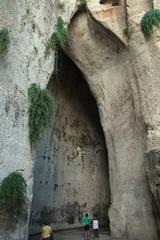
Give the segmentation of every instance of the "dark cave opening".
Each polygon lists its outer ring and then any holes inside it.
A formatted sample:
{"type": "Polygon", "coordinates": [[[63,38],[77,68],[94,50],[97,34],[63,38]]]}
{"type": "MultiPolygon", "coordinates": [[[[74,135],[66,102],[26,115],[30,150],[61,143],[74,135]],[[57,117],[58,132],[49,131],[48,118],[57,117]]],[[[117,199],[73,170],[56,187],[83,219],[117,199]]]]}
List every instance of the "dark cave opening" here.
{"type": "Polygon", "coordinates": [[[100,222],[100,225],[109,228],[108,209],[110,205],[110,191],[109,182],[108,155],[103,130],[100,121],[97,104],[91,93],[84,77],[81,72],[70,58],[66,56],[63,52],[59,51],[58,62],[58,75],[55,79],[55,73],[51,78],[48,85],[48,89],[52,92],[56,99],[57,103],[57,111],[53,118],[51,125],[42,138],[38,146],[35,164],[34,185],[34,189],[32,209],[30,225],[30,233],[34,233],[39,231],[42,224],[45,218],[53,225],[55,229],[74,228],[82,226],[82,216],[87,211],[91,217],[96,214],[100,222]]]}

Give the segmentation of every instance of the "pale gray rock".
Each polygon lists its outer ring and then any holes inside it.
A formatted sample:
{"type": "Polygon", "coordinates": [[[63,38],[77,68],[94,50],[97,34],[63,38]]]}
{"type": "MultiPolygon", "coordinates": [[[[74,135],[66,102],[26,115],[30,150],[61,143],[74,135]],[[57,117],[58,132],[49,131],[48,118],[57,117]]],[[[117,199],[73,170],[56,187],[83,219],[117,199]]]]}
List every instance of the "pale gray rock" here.
{"type": "Polygon", "coordinates": [[[28,238],[28,227],[30,207],[32,199],[33,169],[33,161],[28,136],[28,101],[27,90],[30,84],[34,82],[38,83],[44,88],[48,82],[54,67],[54,54],[52,53],[46,56],[46,48],[48,39],[53,31],[56,20],[54,2],[50,0],[46,2],[44,1],[25,1],[17,0],[13,1],[7,0],[6,1],[0,0],[0,27],[5,27],[8,29],[11,43],[8,52],[4,56],[0,56],[0,141],[0,181],[10,173],[19,169],[24,169],[23,173],[27,183],[27,204],[24,215],[17,220],[15,220],[10,216],[4,216],[1,210],[0,217],[0,239],[3,240],[22,240],[28,238]],[[13,228],[8,227],[12,222],[13,228]]]}

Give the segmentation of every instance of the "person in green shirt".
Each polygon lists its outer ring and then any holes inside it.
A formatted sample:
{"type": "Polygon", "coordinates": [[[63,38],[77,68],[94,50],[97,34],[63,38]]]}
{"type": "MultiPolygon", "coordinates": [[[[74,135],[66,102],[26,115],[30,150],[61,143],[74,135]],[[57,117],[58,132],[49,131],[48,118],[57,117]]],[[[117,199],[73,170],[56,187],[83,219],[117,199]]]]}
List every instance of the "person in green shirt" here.
{"type": "Polygon", "coordinates": [[[86,213],[83,218],[83,222],[84,232],[84,240],[88,240],[89,238],[89,233],[91,220],[88,215],[88,213],[86,213]]]}

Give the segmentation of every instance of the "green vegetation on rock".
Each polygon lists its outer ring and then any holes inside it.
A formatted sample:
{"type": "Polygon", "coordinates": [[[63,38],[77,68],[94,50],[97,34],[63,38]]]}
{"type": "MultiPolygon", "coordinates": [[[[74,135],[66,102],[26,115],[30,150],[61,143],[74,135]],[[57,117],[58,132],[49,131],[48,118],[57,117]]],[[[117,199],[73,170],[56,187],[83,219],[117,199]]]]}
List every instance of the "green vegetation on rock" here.
{"type": "Polygon", "coordinates": [[[146,14],[142,17],[141,24],[141,28],[145,36],[148,37],[152,34],[153,30],[153,26],[160,27],[160,10],[158,9],[152,9],[145,13],[146,14]]]}
{"type": "Polygon", "coordinates": [[[8,177],[4,178],[0,185],[0,200],[3,208],[4,208],[7,210],[17,211],[22,205],[25,201],[26,193],[26,188],[27,186],[24,178],[21,172],[20,171],[16,171],[6,176],[8,177]]]}
{"type": "Polygon", "coordinates": [[[48,126],[51,114],[56,108],[55,100],[54,98],[47,89],[41,89],[40,86],[35,83],[31,84],[28,90],[28,95],[30,100],[29,117],[29,136],[31,145],[37,142],[43,129],[47,127],[48,126]]]}
{"type": "Polygon", "coordinates": [[[128,28],[124,28],[123,31],[123,33],[127,38],[129,34],[129,32],[128,28]]]}
{"type": "Polygon", "coordinates": [[[56,32],[55,32],[52,34],[50,39],[49,39],[47,48],[49,49],[53,49],[53,51],[57,47],[64,49],[68,41],[69,37],[68,31],[64,24],[64,22],[62,18],[60,17],[58,17],[58,19],[56,27],[56,32]]]}
{"type": "Polygon", "coordinates": [[[5,53],[8,49],[10,45],[10,40],[8,30],[5,28],[1,28],[0,31],[0,55],[5,53]]]}

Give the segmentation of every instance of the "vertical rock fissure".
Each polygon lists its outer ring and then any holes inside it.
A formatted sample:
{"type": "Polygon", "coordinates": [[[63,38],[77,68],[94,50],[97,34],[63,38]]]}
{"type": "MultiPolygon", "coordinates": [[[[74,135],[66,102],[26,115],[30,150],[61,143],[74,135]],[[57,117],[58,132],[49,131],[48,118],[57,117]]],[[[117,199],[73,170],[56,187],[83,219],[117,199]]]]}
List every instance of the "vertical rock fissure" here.
{"type": "Polygon", "coordinates": [[[34,191],[30,229],[30,233],[39,232],[42,223],[46,219],[54,225],[54,229],[74,228],[82,226],[82,216],[87,211],[92,217],[95,213],[100,220],[100,224],[109,228],[108,211],[110,204],[110,189],[109,182],[108,155],[103,130],[100,121],[97,105],[81,72],[72,61],[63,53],[59,51],[58,64],[58,75],[55,79],[51,78],[48,85],[49,90],[53,93],[56,98],[57,104],[57,112],[51,122],[51,126],[41,138],[37,151],[37,155],[35,164],[34,191]]]}

